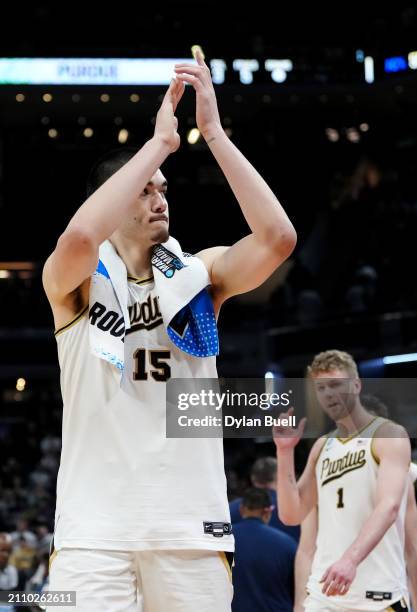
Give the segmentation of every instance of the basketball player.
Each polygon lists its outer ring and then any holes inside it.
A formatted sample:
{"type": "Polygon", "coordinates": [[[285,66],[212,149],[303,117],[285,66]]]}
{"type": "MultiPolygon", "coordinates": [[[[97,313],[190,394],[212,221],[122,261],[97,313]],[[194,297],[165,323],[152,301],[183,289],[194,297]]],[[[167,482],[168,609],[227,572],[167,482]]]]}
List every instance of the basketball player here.
{"type": "Polygon", "coordinates": [[[301,420],[297,429],[281,427],[274,430],[278,461],[278,500],[280,519],[291,524],[300,524],[317,504],[319,518],[317,544],[311,575],[307,586],[309,595],[303,606],[307,612],[322,612],[364,610],[407,610],[408,593],[404,554],[404,518],[407,499],[410,444],[405,430],[395,423],[372,415],[364,409],[360,401],[361,384],[355,362],[349,354],[339,351],[327,351],[316,356],[309,369],[319,403],[327,414],[337,424],[337,431],[316,441],[310,453],[306,468],[297,483],[294,474],[294,448],[302,435],[306,419],[301,420]]]}
{"type": "MultiPolygon", "coordinates": [[[[57,486],[57,500],[54,543],[57,554],[51,559],[50,590],[76,590],[78,610],[92,612],[213,612],[230,611],[232,594],[230,571],[226,558],[233,550],[221,439],[167,439],[165,432],[165,381],[170,377],[216,378],[215,357],[198,358],[188,355],[172,344],[162,323],[152,275],[151,257],[153,246],[169,239],[167,182],[159,167],[180,145],[175,112],[188,82],[196,92],[196,124],[225,176],[252,231],[231,247],[223,246],[207,249],[197,254],[206,267],[211,281],[211,296],[216,316],[226,298],[258,287],[291,253],[295,244],[295,230],[270,188],[223,132],[210,72],[200,52],[196,54],[197,64],[180,64],[157,114],[154,135],[136,154],[109,154],[94,169],[90,177],[90,196],[71,219],[44,267],[43,281],[56,324],[63,400],[63,443],[57,486]],[[99,245],[108,238],[127,268],[130,311],[143,323],[125,337],[125,372],[131,372],[129,394],[120,388],[120,373],[111,364],[91,354],[88,341],[90,280],[97,267],[99,245]],[[208,529],[216,523],[216,531],[208,529]]],[[[200,210],[197,193],[189,205],[190,231],[197,231],[206,214],[222,217],[214,202],[210,210],[200,210]]]]}
{"type": "MultiPolygon", "coordinates": [[[[306,595],[306,588],[316,548],[318,522],[317,507],[314,507],[304,520],[301,527],[301,536],[295,559],[295,597],[294,612],[304,612],[304,602],[306,595]]],[[[407,504],[405,520],[405,556],[408,578],[409,588],[413,609],[417,610],[417,506],[414,487],[414,483],[417,479],[417,464],[411,463],[409,472],[410,476],[410,482],[408,488],[407,504]]],[[[389,409],[377,398],[373,396],[361,396],[361,404],[372,414],[387,417],[389,409]]]]}

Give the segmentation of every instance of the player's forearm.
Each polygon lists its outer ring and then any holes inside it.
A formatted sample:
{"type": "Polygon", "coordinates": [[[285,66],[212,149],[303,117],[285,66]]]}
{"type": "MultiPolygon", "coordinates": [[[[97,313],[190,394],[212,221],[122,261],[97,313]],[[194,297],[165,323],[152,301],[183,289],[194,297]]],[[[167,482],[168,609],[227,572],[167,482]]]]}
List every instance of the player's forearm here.
{"type": "Polygon", "coordinates": [[[390,499],[386,499],[379,502],[372,513],[362,527],[358,536],[351,546],[347,549],[343,556],[351,561],[357,566],[364,560],[380,541],[397,517],[399,506],[397,502],[390,499]]]}
{"type": "Polygon", "coordinates": [[[296,232],[287,215],[272,191],[264,180],[252,165],[228,138],[220,125],[217,129],[213,130],[205,137],[209,147],[225,176],[240,206],[246,220],[254,235],[261,241],[280,251],[286,255],[294,248],[296,237],[296,232]]]}
{"type": "MultiPolygon", "coordinates": [[[[412,516],[410,517],[410,509],[407,507],[405,537],[405,561],[407,569],[408,579],[408,585],[413,606],[413,610],[417,610],[417,525],[414,514],[416,508],[413,508],[412,516]],[[408,521],[408,519],[412,518],[412,521],[408,521]]],[[[414,488],[411,493],[414,495],[414,488]]]]}
{"type": "Polygon", "coordinates": [[[277,486],[278,514],[281,521],[287,525],[298,525],[302,522],[301,509],[301,501],[295,473],[294,458],[294,449],[290,449],[283,451],[277,451],[277,486]]]}
{"type": "Polygon", "coordinates": [[[417,556],[411,561],[407,558],[406,562],[408,575],[409,588],[413,610],[417,610],[417,556]]]}
{"type": "Polygon", "coordinates": [[[300,546],[297,550],[295,561],[295,593],[294,612],[304,612],[303,602],[306,597],[306,588],[309,576],[310,576],[312,560],[312,556],[309,552],[304,550],[300,546]]]}
{"type": "Polygon", "coordinates": [[[111,236],[137,199],[151,177],[157,170],[170,153],[169,147],[160,139],[153,137],[139,150],[137,154],[115,173],[88,198],[75,214],[68,225],[66,232],[74,231],[84,233],[97,245],[98,245],[111,236]]]}

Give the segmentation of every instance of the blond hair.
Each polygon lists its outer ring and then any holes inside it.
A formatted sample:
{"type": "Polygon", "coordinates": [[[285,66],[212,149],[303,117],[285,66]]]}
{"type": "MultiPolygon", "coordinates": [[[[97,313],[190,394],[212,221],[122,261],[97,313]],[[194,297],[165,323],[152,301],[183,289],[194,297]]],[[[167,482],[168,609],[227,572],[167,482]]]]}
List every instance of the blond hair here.
{"type": "Polygon", "coordinates": [[[352,356],[346,352],[338,350],[328,350],[315,355],[311,364],[307,369],[309,375],[316,375],[320,373],[328,372],[337,369],[346,369],[351,377],[359,377],[358,368],[352,356]]]}

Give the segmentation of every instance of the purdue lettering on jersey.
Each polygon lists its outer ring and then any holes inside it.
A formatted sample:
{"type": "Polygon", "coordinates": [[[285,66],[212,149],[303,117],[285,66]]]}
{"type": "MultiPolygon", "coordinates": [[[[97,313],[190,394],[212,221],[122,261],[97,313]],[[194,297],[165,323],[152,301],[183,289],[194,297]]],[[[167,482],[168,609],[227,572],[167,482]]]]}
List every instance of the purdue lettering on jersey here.
{"type": "MultiPolygon", "coordinates": [[[[147,299],[142,302],[137,302],[132,306],[128,306],[131,327],[126,333],[128,334],[142,329],[151,330],[163,323],[162,316],[159,307],[158,297],[149,294],[147,299]]],[[[89,316],[91,324],[96,326],[101,330],[107,332],[116,337],[124,336],[125,328],[123,316],[111,310],[107,310],[105,306],[99,302],[95,302],[89,311],[89,316]]]]}
{"type": "Polygon", "coordinates": [[[362,450],[354,452],[349,451],[341,458],[332,461],[328,458],[323,460],[321,468],[321,486],[323,486],[330,482],[343,476],[347,473],[363,467],[366,463],[366,452],[364,448],[362,450]]]}
{"type": "Polygon", "coordinates": [[[89,303],[89,317],[79,317],[78,323],[57,336],[64,407],[62,431],[63,441],[57,488],[56,524],[54,543],[56,548],[84,548],[110,550],[192,550],[233,551],[233,534],[224,527],[222,538],[203,531],[202,524],[208,518],[227,526],[230,520],[223,456],[223,442],[221,438],[193,439],[167,438],[166,433],[166,381],[170,378],[217,379],[215,355],[198,359],[182,351],[171,342],[163,323],[154,282],[134,280],[128,284],[128,309],[133,332],[123,337],[124,320],[121,316],[94,299],[89,303]],[[122,372],[107,361],[94,355],[90,346],[90,324],[109,333],[119,336],[116,341],[124,341],[124,368],[122,372]]]}
{"type": "MultiPolygon", "coordinates": [[[[379,465],[372,449],[373,438],[378,436],[378,430],[386,421],[382,417],[377,417],[357,434],[344,439],[336,436],[337,431],[329,435],[323,445],[315,467],[315,473],[317,486],[318,524],[317,544],[307,588],[312,597],[323,602],[323,609],[328,605],[329,598],[322,593],[322,576],[331,565],[340,559],[356,540],[364,525],[374,511],[377,497],[379,465]]],[[[346,595],[332,597],[335,608],[354,610],[379,612],[401,600],[407,593],[407,581],[404,557],[404,520],[407,497],[407,488],[405,487],[397,517],[379,542],[357,568],[356,576],[346,595]],[[382,603],[372,596],[383,592],[390,596],[382,603]]]]}
{"type": "Polygon", "coordinates": [[[107,310],[105,306],[96,301],[89,311],[89,316],[91,324],[97,326],[100,330],[109,332],[112,336],[119,337],[124,335],[125,328],[123,316],[121,316],[116,312],[111,310],[107,310]]]}
{"type": "Polygon", "coordinates": [[[163,324],[162,316],[159,307],[158,296],[153,296],[149,294],[147,300],[142,302],[137,302],[132,306],[128,306],[131,328],[127,332],[127,334],[144,329],[150,330],[163,324]]]}

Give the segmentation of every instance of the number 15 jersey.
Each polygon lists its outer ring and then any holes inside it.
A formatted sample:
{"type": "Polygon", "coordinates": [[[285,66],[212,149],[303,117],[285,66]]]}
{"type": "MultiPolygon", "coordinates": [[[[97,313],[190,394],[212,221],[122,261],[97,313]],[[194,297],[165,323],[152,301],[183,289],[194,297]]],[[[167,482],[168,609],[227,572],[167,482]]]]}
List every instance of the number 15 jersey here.
{"type": "Polygon", "coordinates": [[[234,547],[233,536],[225,528],[221,538],[205,532],[204,522],[230,523],[224,468],[222,438],[167,438],[165,386],[168,378],[217,378],[215,357],[201,358],[186,354],[171,343],[163,324],[153,280],[129,279],[129,307],[131,326],[125,337],[125,365],[123,388],[120,387],[120,372],[113,366],[90,352],[88,314],[104,312],[91,304],[71,323],[56,332],[60,365],[63,402],[62,450],[57,485],[57,502],[55,520],[55,548],[70,547],[123,550],[166,549],[206,549],[232,551],[234,547]]]}

